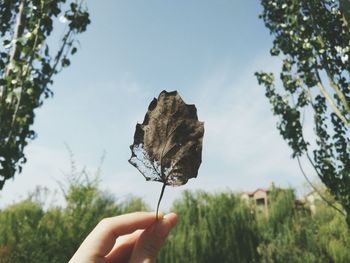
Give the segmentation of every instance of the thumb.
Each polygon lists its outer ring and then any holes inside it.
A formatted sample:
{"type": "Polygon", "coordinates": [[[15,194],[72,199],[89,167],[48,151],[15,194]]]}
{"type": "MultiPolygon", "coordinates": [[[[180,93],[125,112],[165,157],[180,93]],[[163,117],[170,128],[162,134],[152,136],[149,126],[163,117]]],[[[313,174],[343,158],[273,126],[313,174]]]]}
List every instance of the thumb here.
{"type": "Polygon", "coordinates": [[[134,247],[130,262],[133,263],[154,263],[159,252],[161,248],[164,244],[167,237],[171,229],[176,225],[177,217],[175,213],[171,213],[156,221],[156,222],[143,232],[134,247]]]}

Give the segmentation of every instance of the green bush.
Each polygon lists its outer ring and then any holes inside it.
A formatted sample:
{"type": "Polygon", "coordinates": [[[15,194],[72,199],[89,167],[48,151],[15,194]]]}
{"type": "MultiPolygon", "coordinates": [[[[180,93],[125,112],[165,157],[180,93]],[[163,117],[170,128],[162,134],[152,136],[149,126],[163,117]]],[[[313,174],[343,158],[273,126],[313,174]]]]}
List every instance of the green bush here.
{"type": "Polygon", "coordinates": [[[261,262],[266,263],[278,262],[295,263],[301,262],[305,263],[322,262],[328,262],[341,263],[350,262],[350,240],[345,218],[333,209],[321,202],[317,206],[317,212],[314,216],[309,210],[296,205],[296,199],[292,190],[276,190],[271,192],[270,196],[269,217],[265,218],[259,218],[259,231],[262,237],[258,250],[261,257],[261,262]]]}
{"type": "Polygon", "coordinates": [[[178,224],[171,234],[165,248],[160,254],[159,261],[172,263],[183,262],[203,263],[204,262],[258,262],[257,247],[259,243],[259,234],[254,214],[251,211],[240,199],[239,197],[231,193],[210,194],[205,192],[199,192],[193,193],[185,190],[181,199],[174,203],[172,210],[178,214],[179,218],[178,224]]]}
{"type": "MultiPolygon", "coordinates": [[[[268,216],[255,210],[254,205],[249,205],[241,200],[240,196],[230,192],[214,193],[185,191],[180,199],[175,201],[171,210],[178,214],[178,224],[171,232],[167,242],[159,256],[159,262],[170,263],[191,262],[195,263],[216,262],[260,262],[264,263],[297,262],[324,262],[345,263],[350,262],[350,237],[344,217],[320,201],[317,205],[316,214],[311,214],[307,207],[296,206],[296,199],[292,189],[282,190],[275,189],[269,193],[268,216]]],[[[74,176],[75,180],[70,180],[62,192],[65,202],[64,206],[59,206],[45,202],[51,194],[40,187],[26,199],[0,210],[0,263],[33,262],[67,262],[88,234],[102,218],[140,210],[148,210],[147,206],[140,198],[130,197],[122,202],[118,201],[111,194],[107,194],[99,188],[98,179],[90,180],[88,176],[74,176]]]]}
{"type": "Polygon", "coordinates": [[[143,210],[147,209],[145,203],[139,198],[130,197],[125,203],[117,202],[113,196],[106,194],[99,189],[98,180],[89,181],[88,177],[84,177],[84,179],[72,180],[63,192],[65,200],[65,206],[61,207],[52,205],[45,209],[45,202],[35,197],[41,196],[42,189],[38,188],[35,193],[31,195],[25,200],[9,206],[0,212],[0,262],[9,262],[13,263],[20,262],[48,262],[52,263],[61,262],[67,262],[78,248],[83,240],[102,218],[119,215],[128,212],[143,210]]]}

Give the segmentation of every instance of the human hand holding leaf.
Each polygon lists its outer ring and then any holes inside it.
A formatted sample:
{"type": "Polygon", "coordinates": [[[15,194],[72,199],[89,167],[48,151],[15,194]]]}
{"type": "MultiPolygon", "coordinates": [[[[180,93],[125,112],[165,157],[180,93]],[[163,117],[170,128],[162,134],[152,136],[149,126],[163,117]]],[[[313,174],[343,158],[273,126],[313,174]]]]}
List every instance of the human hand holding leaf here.
{"type": "Polygon", "coordinates": [[[157,206],[157,216],[158,214],[159,206],[166,185],[177,186],[182,185],[187,183],[188,179],[196,177],[201,163],[202,143],[204,132],[204,123],[198,121],[197,112],[195,105],[189,105],[184,103],[177,91],[170,92],[162,91],[157,100],[155,97],[149,106],[142,125],[137,123],[134,138],[134,142],[130,147],[132,154],[129,162],[139,170],[147,180],[163,182],[161,194],[157,206]]]}

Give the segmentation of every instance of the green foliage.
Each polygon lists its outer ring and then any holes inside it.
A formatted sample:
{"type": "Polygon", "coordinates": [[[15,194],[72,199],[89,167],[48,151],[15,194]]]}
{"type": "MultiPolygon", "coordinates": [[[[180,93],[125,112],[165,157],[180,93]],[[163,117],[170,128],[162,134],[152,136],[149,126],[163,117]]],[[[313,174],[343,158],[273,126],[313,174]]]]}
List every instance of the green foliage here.
{"type": "MultiPolygon", "coordinates": [[[[316,215],[311,214],[309,209],[300,205],[296,200],[293,191],[275,189],[269,193],[268,217],[263,213],[259,213],[255,206],[247,204],[237,195],[227,192],[213,194],[201,191],[195,192],[185,191],[180,199],[175,201],[172,210],[176,212],[179,218],[177,226],[172,231],[165,246],[159,256],[159,262],[260,262],[264,263],[295,262],[326,262],[343,263],[350,262],[350,238],[345,220],[340,214],[321,202],[317,204],[316,215]]],[[[82,176],[77,179],[71,180],[64,190],[65,203],[64,207],[46,203],[51,193],[40,187],[26,199],[0,210],[0,262],[67,262],[88,234],[102,218],[147,209],[147,205],[139,198],[130,197],[124,202],[118,202],[110,195],[99,189],[98,180],[89,180],[89,177],[82,176]]]]}
{"type": "Polygon", "coordinates": [[[44,213],[39,204],[27,200],[11,206],[0,213],[0,244],[5,245],[4,247],[9,249],[8,262],[12,262],[15,257],[18,262],[25,262],[37,254],[33,251],[38,251],[39,241],[36,237],[36,230],[40,220],[44,213]],[[21,253],[17,253],[14,251],[21,251],[21,253]]]}
{"type": "Polygon", "coordinates": [[[259,253],[261,256],[261,262],[312,262],[320,262],[315,259],[318,259],[311,249],[313,248],[312,239],[313,233],[306,227],[308,224],[307,220],[311,221],[312,219],[309,214],[305,214],[305,209],[296,210],[295,205],[295,197],[292,190],[273,190],[270,195],[269,218],[260,218],[259,225],[263,237],[258,249],[259,253]]]}
{"type": "Polygon", "coordinates": [[[281,56],[283,63],[280,75],[280,81],[283,87],[275,86],[275,77],[273,73],[257,72],[256,75],[259,83],[266,87],[266,96],[271,104],[274,114],[279,116],[278,128],[283,138],[293,150],[293,157],[306,156],[314,167],[318,175],[331,192],[342,204],[348,215],[348,224],[350,228],[350,165],[349,139],[350,117],[350,94],[349,90],[350,72],[350,41],[349,12],[345,10],[349,4],[349,0],[300,0],[261,0],[263,11],[261,17],[274,38],[271,56],[281,56]],[[315,140],[313,144],[304,137],[303,131],[302,116],[308,107],[313,112],[315,132],[315,140]],[[312,150],[313,158],[307,152],[312,150]],[[316,145],[312,149],[311,145],[316,145]]]}
{"type": "Polygon", "coordinates": [[[162,252],[159,258],[161,262],[247,262],[257,262],[257,252],[256,248],[259,241],[259,234],[254,215],[251,211],[238,197],[231,193],[211,194],[203,192],[192,193],[186,190],[181,199],[175,203],[172,210],[178,214],[179,218],[179,223],[171,234],[168,242],[165,248],[162,252]]]}
{"type": "Polygon", "coordinates": [[[274,190],[271,195],[269,218],[259,218],[259,230],[262,234],[262,238],[258,248],[259,253],[261,256],[261,262],[267,263],[278,262],[341,262],[349,262],[350,240],[346,224],[344,217],[328,206],[321,202],[317,206],[317,213],[313,216],[308,208],[298,205],[292,190],[274,190]]]}
{"type": "Polygon", "coordinates": [[[0,191],[6,180],[14,176],[15,172],[21,172],[22,165],[26,160],[23,151],[28,142],[35,137],[35,133],[31,128],[35,118],[34,110],[43,104],[44,99],[52,95],[49,85],[53,83],[52,77],[59,72],[62,68],[70,65],[69,57],[77,51],[76,36],[85,31],[90,22],[88,13],[79,1],[53,0],[43,1],[35,0],[31,1],[25,0],[6,0],[0,2],[0,108],[0,191]],[[59,16],[64,16],[68,24],[67,29],[62,38],[57,52],[54,54],[47,44],[47,40],[53,30],[53,24],[59,16]]]}
{"type": "Polygon", "coordinates": [[[101,219],[122,214],[128,212],[139,211],[148,207],[140,199],[131,197],[124,203],[117,202],[113,196],[107,194],[99,189],[98,180],[91,180],[87,177],[82,176],[76,180],[71,180],[64,191],[65,207],[51,205],[46,209],[45,200],[49,198],[49,193],[43,193],[43,189],[38,189],[25,200],[13,205],[9,206],[0,212],[0,262],[9,262],[13,263],[20,262],[67,262],[78,248],[81,243],[101,219]]]}
{"type": "Polygon", "coordinates": [[[318,244],[335,262],[350,262],[350,237],[349,232],[343,218],[338,213],[334,216],[334,212],[325,205],[321,203],[317,208],[317,212],[314,218],[317,227],[318,237],[318,244]]]}
{"type": "Polygon", "coordinates": [[[348,26],[350,25],[350,0],[340,0],[339,8],[343,15],[344,15],[344,19],[345,19],[348,26]]]}
{"type": "Polygon", "coordinates": [[[172,231],[166,245],[159,257],[159,262],[261,262],[265,263],[280,262],[304,262],[308,263],[317,262],[349,262],[350,240],[344,218],[339,214],[335,214],[333,209],[321,203],[317,205],[318,213],[313,216],[309,209],[297,202],[293,190],[289,189],[284,190],[276,189],[270,192],[269,197],[268,218],[264,213],[260,213],[256,210],[254,205],[249,206],[238,197],[231,193],[210,194],[205,192],[184,192],[182,198],[175,202],[172,210],[178,214],[179,218],[178,226],[172,231]]]}

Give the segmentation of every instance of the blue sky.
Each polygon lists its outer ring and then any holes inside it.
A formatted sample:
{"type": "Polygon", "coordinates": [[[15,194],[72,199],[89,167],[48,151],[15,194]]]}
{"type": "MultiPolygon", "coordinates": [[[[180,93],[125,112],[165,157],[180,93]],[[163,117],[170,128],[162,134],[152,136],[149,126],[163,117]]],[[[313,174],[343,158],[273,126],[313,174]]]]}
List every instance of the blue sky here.
{"type": "Polygon", "coordinates": [[[290,159],[291,152],[276,130],[276,118],[272,116],[263,88],[258,86],[253,73],[258,70],[278,72],[280,65],[279,59],[269,57],[272,38],[257,15],[262,10],[258,1],[216,1],[192,0],[168,1],[152,0],[118,1],[88,1],[92,23],[80,39],[81,47],[72,60],[72,66],[57,75],[53,87],[54,97],[45,101],[44,105],[36,111],[35,130],[39,135],[26,149],[28,161],[22,174],[7,182],[4,189],[0,194],[0,207],[19,199],[38,185],[46,186],[52,189],[58,188],[56,180],[64,181],[64,174],[70,171],[69,155],[65,143],[71,148],[78,167],[83,167],[92,172],[96,170],[104,150],[106,155],[102,168],[101,186],[120,199],[130,194],[142,197],[151,207],[155,207],[162,184],[154,182],[146,182],[141,174],[127,162],[130,155],[129,146],[132,142],[135,124],[142,121],[148,105],[162,90],[178,90],[185,102],[196,104],[200,121],[205,121],[205,133],[203,145],[203,162],[197,178],[190,180],[186,186],[166,189],[161,208],[167,210],[184,189],[202,189],[215,192],[220,190],[249,191],[259,187],[268,187],[271,182],[283,187],[291,186],[300,188],[305,183],[295,161],[290,159]]]}

